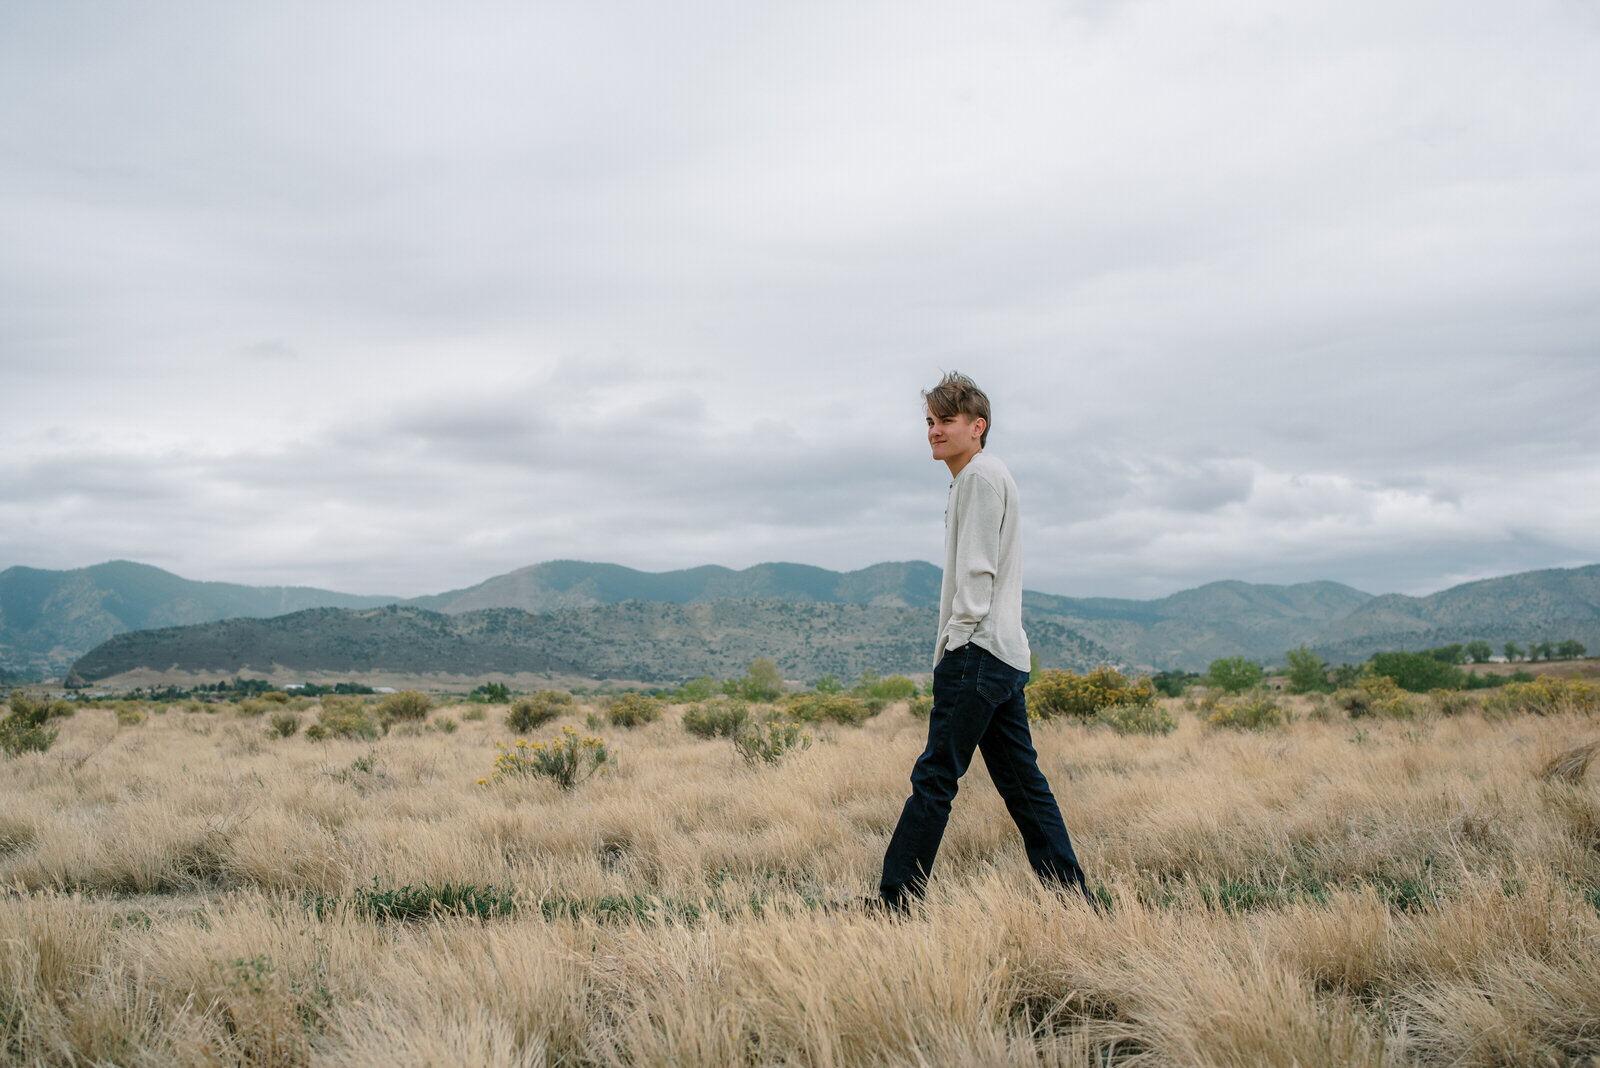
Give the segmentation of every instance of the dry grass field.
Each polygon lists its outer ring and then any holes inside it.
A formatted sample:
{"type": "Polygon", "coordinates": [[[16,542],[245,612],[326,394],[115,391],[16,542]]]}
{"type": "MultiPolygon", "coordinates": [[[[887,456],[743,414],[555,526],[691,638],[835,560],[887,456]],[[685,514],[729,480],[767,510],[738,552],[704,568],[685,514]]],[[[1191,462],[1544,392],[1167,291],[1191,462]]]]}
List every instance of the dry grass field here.
{"type": "MultiPolygon", "coordinates": [[[[977,762],[960,795],[925,910],[901,921],[826,906],[870,891],[925,728],[900,703],[858,728],[831,728],[777,766],[747,767],[727,742],[687,736],[676,708],[638,730],[604,729],[612,771],[565,793],[543,779],[481,785],[504,738],[502,707],[450,734],[428,730],[371,742],[268,738],[262,720],[175,708],[127,726],[110,710],[80,710],[51,750],[0,761],[0,1059],[15,1064],[927,1065],[1600,1064],[1600,769],[1541,778],[1550,760],[1600,736],[1593,715],[1426,717],[1396,721],[1308,715],[1303,698],[1293,724],[1264,734],[1205,728],[1177,703],[1178,731],[1148,738],[1070,724],[1039,725],[1035,739],[1104,912],[1056,899],[1035,884],[1007,815],[977,762]]],[[[535,733],[584,724],[584,707],[535,733]]]]}

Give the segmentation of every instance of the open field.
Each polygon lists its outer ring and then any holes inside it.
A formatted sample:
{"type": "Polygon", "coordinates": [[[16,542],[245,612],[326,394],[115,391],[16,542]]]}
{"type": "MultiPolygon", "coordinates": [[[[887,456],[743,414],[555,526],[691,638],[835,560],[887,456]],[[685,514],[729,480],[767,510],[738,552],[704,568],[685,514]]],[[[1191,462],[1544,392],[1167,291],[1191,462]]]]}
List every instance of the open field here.
{"type": "MultiPolygon", "coordinates": [[[[63,723],[54,749],[0,761],[0,1059],[21,1064],[800,1064],[1600,1064],[1600,767],[1571,782],[1538,776],[1551,757],[1600,737],[1592,715],[1314,720],[1303,703],[1293,725],[1264,734],[1205,729],[1176,703],[1180,729],[1167,737],[1128,737],[1075,725],[1039,725],[1035,738],[1090,877],[1110,904],[1103,916],[1040,891],[979,761],[958,800],[926,911],[898,922],[821,906],[871,889],[925,726],[897,704],[859,728],[833,728],[776,767],[747,768],[727,742],[691,739],[676,708],[639,730],[604,729],[614,769],[566,794],[542,779],[481,786],[494,761],[504,708],[448,734],[428,731],[371,742],[267,738],[262,720],[176,708],[124,727],[110,710],[85,710],[63,723]]],[[[536,733],[584,724],[583,708],[536,733]]]]}

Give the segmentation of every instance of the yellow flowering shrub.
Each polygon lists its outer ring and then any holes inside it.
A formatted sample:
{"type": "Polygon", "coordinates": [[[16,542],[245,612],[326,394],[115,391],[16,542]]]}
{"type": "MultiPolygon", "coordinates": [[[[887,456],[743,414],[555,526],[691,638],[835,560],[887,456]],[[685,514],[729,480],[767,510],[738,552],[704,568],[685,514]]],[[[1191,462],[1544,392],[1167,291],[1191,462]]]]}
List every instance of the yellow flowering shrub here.
{"type": "Polygon", "coordinates": [[[1203,721],[1207,727],[1258,730],[1280,727],[1285,724],[1286,718],[1283,710],[1266,689],[1259,688],[1242,694],[1226,696],[1202,706],[1207,709],[1203,721]]]}
{"type": "Polygon", "coordinates": [[[572,727],[564,727],[560,735],[548,741],[531,741],[519,738],[511,748],[497,740],[495,744],[499,751],[490,777],[478,779],[480,785],[487,785],[493,781],[531,776],[549,778],[564,790],[569,790],[597,774],[604,775],[609,756],[604,739],[593,736],[581,736],[572,727]]]}
{"type": "Polygon", "coordinates": [[[1369,675],[1361,680],[1356,687],[1338,691],[1333,698],[1347,710],[1351,718],[1359,718],[1367,716],[1395,719],[1411,718],[1415,713],[1416,709],[1411,695],[1400,687],[1392,677],[1384,675],[1369,675]]]}
{"type": "Polygon", "coordinates": [[[1580,713],[1591,714],[1600,710],[1600,685],[1581,679],[1563,679],[1550,676],[1539,676],[1530,682],[1514,682],[1488,692],[1484,699],[1483,706],[1486,713],[1503,715],[1518,714],[1547,715],[1565,713],[1580,713]]]}
{"type": "Polygon", "coordinates": [[[1027,686],[1025,692],[1030,718],[1043,721],[1064,715],[1085,720],[1093,718],[1102,709],[1120,706],[1149,706],[1155,701],[1154,687],[1149,678],[1131,679],[1113,667],[1100,667],[1083,676],[1071,671],[1052,669],[1043,671],[1035,681],[1027,686]]]}

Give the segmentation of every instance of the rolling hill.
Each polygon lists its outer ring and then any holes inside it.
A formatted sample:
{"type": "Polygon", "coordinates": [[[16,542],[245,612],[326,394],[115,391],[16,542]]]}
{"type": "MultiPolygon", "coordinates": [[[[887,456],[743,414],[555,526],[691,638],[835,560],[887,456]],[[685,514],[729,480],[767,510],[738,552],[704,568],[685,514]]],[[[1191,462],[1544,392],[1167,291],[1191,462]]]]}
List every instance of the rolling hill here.
{"type": "MultiPolygon", "coordinates": [[[[1482,638],[1494,644],[1574,638],[1600,650],[1600,564],[1579,568],[1527,572],[1466,584],[1423,597],[1371,595],[1331,581],[1274,586],[1225,580],[1157,599],[1075,598],[1031,591],[1024,595],[1028,626],[1046,646],[1046,624],[1076,636],[1060,645],[1131,667],[1201,670],[1215,657],[1241,655],[1270,664],[1281,663],[1285,650],[1307,643],[1332,662],[1359,661],[1382,649],[1413,649],[1482,638]]],[[[554,560],[494,577],[471,587],[397,603],[448,618],[494,609],[563,617],[563,627],[598,627],[579,644],[593,652],[609,642],[646,640],[621,613],[600,610],[620,605],[692,606],[763,603],[934,612],[941,572],[919,561],[882,563],[848,573],[783,562],[739,570],[710,566],[654,574],[612,564],[554,560]]],[[[397,601],[302,587],[255,587],[188,580],[153,567],[120,561],[68,572],[15,567],[0,573],[0,670],[56,676],[96,645],[121,633],[246,617],[265,618],[316,608],[368,609],[397,601]]],[[[776,616],[747,608],[739,609],[757,639],[786,642],[776,616]]],[[[852,628],[860,617],[814,617],[816,627],[837,626],[869,646],[877,638],[852,628]]],[[[666,644],[637,662],[663,673],[666,644]]],[[[595,670],[627,659],[596,653],[595,670]]],[[[791,611],[790,620],[814,618],[791,611]]],[[[918,649],[928,640],[907,638],[918,649]]],[[[1061,666],[1076,662],[1065,651],[1061,666]]]]}

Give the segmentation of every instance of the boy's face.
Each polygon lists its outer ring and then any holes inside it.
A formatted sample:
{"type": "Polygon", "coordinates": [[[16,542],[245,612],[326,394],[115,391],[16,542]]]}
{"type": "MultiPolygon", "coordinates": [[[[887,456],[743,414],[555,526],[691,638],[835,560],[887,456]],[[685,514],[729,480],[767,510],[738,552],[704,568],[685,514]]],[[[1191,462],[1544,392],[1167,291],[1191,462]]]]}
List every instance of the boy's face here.
{"type": "Polygon", "coordinates": [[[981,438],[985,425],[984,419],[975,419],[963,413],[945,416],[937,416],[925,410],[929,439],[933,460],[949,463],[955,461],[962,465],[981,449],[981,438]]]}

